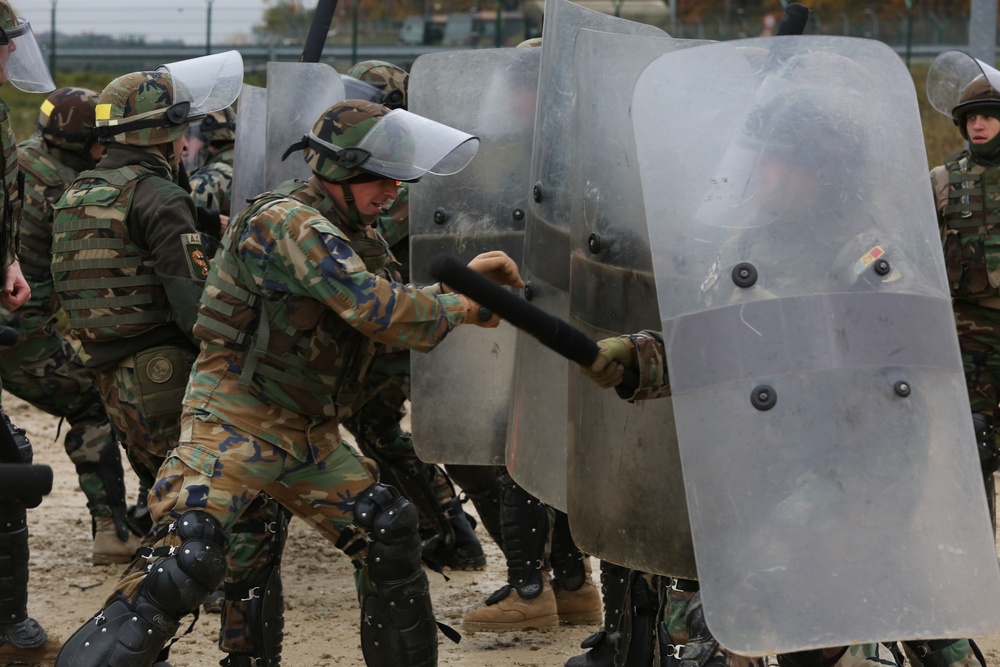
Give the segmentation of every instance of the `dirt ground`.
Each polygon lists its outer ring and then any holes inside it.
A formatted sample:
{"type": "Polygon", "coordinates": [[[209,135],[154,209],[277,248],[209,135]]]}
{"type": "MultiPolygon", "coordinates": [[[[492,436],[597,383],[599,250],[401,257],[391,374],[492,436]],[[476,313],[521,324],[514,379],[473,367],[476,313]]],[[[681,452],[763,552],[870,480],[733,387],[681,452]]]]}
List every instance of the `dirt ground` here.
{"type": "MultiPolygon", "coordinates": [[[[65,639],[99,608],[125,566],[94,566],[89,563],[91,548],[90,521],[74,470],[63,449],[61,433],[57,436],[58,420],[5,393],[2,403],[16,425],[26,429],[34,450],[35,462],[52,466],[55,478],[52,492],[37,509],[29,510],[31,557],[29,612],[51,635],[65,639]]],[[[286,598],[285,637],[282,664],[292,667],[364,666],[358,632],[358,611],[352,579],[352,567],[346,556],[294,518],[282,566],[286,598]]],[[[557,667],[581,651],[578,644],[596,628],[591,626],[565,626],[548,631],[465,635],[457,646],[440,634],[440,666],[447,667],[557,667]]],[[[479,528],[489,558],[485,572],[448,572],[449,580],[429,571],[434,605],[438,620],[460,631],[462,616],[504,583],[505,568],[499,550],[479,528]]],[[[173,667],[205,667],[217,664],[223,655],[216,646],[218,615],[203,614],[192,633],[182,638],[170,652],[173,667]]],[[[1000,632],[977,640],[990,664],[1000,664],[1000,632]]],[[[128,497],[133,500],[137,483],[127,470],[128,497]]],[[[593,560],[595,578],[599,563],[593,560]]]]}

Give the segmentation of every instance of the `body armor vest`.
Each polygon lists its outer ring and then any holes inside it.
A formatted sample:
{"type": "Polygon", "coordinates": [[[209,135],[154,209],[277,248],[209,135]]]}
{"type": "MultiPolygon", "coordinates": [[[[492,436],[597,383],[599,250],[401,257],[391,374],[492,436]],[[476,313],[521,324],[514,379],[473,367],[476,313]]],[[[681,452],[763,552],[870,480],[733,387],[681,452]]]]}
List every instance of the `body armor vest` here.
{"type": "Polygon", "coordinates": [[[23,180],[18,167],[18,150],[11,126],[8,106],[0,100],[0,138],[2,145],[4,163],[3,180],[3,205],[4,223],[0,235],[0,264],[6,266],[17,258],[20,220],[21,214],[21,195],[23,188],[23,180]]]}
{"type": "Polygon", "coordinates": [[[153,258],[133,243],[129,236],[126,222],[136,187],[141,179],[156,175],[150,171],[134,167],[124,167],[114,170],[85,171],[54,207],[52,258],[52,275],[75,337],[83,341],[109,341],[138,335],[170,320],[169,302],[161,281],[154,271],[153,258]]]}
{"type": "Polygon", "coordinates": [[[945,164],[948,175],[948,200],[941,212],[943,241],[948,278],[953,296],[978,298],[999,296],[1000,283],[1000,169],[983,167],[972,161],[966,151],[948,157],[945,164]]]}
{"type": "MultiPolygon", "coordinates": [[[[283,199],[292,199],[312,208],[321,198],[308,184],[289,182],[253,200],[231,227],[211,265],[194,330],[196,337],[243,352],[241,387],[248,387],[252,381],[258,383],[271,400],[299,414],[321,417],[340,417],[362,390],[365,374],[380,344],[353,328],[325,304],[310,297],[259,289],[247,267],[238,258],[233,239],[241,239],[252,219],[264,209],[283,199]],[[276,383],[278,391],[266,392],[269,383],[276,383]],[[287,396],[299,396],[297,400],[286,400],[287,396]]],[[[349,234],[334,226],[339,238],[362,258],[369,272],[391,279],[387,266],[390,255],[385,242],[371,229],[349,234]]]]}
{"type": "Polygon", "coordinates": [[[78,171],[62,163],[44,147],[43,142],[36,136],[19,145],[19,163],[21,171],[25,173],[25,187],[20,230],[20,250],[19,257],[23,273],[28,278],[33,290],[39,282],[50,282],[51,245],[52,237],[51,203],[57,201],[76,177],[78,171]]]}

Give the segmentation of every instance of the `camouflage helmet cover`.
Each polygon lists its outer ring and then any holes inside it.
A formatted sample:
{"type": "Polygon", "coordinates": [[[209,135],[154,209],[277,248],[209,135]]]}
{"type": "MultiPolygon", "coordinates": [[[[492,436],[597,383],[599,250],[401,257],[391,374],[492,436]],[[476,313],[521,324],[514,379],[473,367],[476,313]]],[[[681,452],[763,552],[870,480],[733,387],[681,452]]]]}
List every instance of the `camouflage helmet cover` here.
{"type": "Polygon", "coordinates": [[[348,73],[351,76],[363,81],[378,85],[382,88],[384,98],[380,101],[383,105],[391,109],[399,108],[407,109],[407,92],[409,75],[407,71],[400,67],[388,62],[376,60],[370,60],[355,64],[348,73]]]}
{"type": "Polygon", "coordinates": [[[360,100],[347,100],[330,106],[313,125],[312,134],[316,139],[341,149],[341,157],[335,157],[324,151],[318,146],[311,144],[304,149],[304,159],[309,168],[324,179],[333,182],[346,180],[371,173],[359,167],[364,161],[364,156],[357,155],[351,150],[361,144],[367,134],[390,110],[382,105],[360,100]]]}
{"type": "Polygon", "coordinates": [[[235,131],[236,125],[236,114],[232,107],[227,107],[220,110],[211,112],[200,122],[199,127],[201,133],[204,138],[211,143],[231,143],[235,141],[236,137],[235,131]]]}
{"type": "Polygon", "coordinates": [[[105,87],[99,98],[96,113],[96,133],[101,143],[121,143],[138,146],[153,146],[174,141],[183,135],[188,121],[188,103],[175,104],[176,98],[184,99],[184,95],[175,95],[175,82],[168,72],[158,70],[133,72],[117,78],[105,87]]]}
{"type": "Polygon", "coordinates": [[[93,132],[95,125],[95,111],[98,99],[98,93],[92,90],[76,87],[65,87],[52,92],[41,105],[37,123],[37,128],[48,144],[67,150],[81,153],[89,149],[95,139],[93,132]]]}
{"type": "Polygon", "coordinates": [[[0,0],[0,27],[5,31],[11,31],[17,26],[17,16],[11,4],[8,0],[0,0]]]}

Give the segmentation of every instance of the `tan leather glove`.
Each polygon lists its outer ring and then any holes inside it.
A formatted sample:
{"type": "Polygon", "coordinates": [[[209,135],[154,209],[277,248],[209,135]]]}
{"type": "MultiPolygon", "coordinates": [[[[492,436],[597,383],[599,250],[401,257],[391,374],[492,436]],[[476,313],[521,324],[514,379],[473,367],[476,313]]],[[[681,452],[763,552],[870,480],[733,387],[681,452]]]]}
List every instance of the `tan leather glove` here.
{"type": "Polygon", "coordinates": [[[525,284],[520,275],[516,264],[504,251],[490,251],[479,255],[468,263],[468,268],[480,273],[501,285],[518,288],[523,288],[525,284]]]}
{"type": "Polygon", "coordinates": [[[495,328],[499,326],[500,318],[491,312],[484,309],[477,303],[465,295],[458,295],[465,308],[465,316],[463,320],[463,324],[473,324],[480,327],[487,328],[495,328]],[[489,313],[489,318],[485,320],[482,319],[482,314],[489,313]]]}
{"type": "Polygon", "coordinates": [[[598,355],[589,368],[581,366],[581,371],[602,388],[610,388],[621,384],[626,366],[633,366],[637,363],[634,344],[628,338],[618,337],[613,337],[598,341],[598,355]]]}

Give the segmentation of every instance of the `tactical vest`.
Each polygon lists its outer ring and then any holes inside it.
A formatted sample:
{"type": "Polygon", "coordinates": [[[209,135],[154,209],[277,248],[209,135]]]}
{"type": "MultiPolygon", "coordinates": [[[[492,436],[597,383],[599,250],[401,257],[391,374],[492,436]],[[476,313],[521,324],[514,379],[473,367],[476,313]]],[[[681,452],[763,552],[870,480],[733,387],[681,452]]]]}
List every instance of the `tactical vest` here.
{"type": "MultiPolygon", "coordinates": [[[[231,239],[242,237],[253,218],[265,208],[282,199],[292,199],[312,208],[321,198],[306,183],[289,182],[251,201],[236,220],[212,262],[194,331],[198,338],[242,352],[240,387],[248,388],[253,380],[262,385],[270,400],[299,414],[318,416],[341,416],[344,407],[351,405],[363,388],[363,381],[379,344],[353,328],[323,303],[312,298],[280,292],[265,295],[256,285],[248,268],[238,258],[231,239]],[[288,388],[311,393],[312,400],[291,402],[287,400],[288,388]],[[277,383],[277,392],[268,392],[262,378],[277,383]]],[[[389,279],[387,262],[391,256],[384,241],[372,229],[353,237],[336,228],[340,239],[361,257],[368,271],[389,279]]]]}
{"type": "Polygon", "coordinates": [[[113,170],[94,170],[80,173],[78,179],[55,205],[51,267],[56,289],[69,318],[74,335],[82,341],[109,341],[138,335],[171,320],[169,304],[165,289],[155,271],[153,257],[133,243],[129,236],[126,221],[138,183],[146,177],[157,177],[151,170],[128,166],[113,170]]]}
{"type": "Polygon", "coordinates": [[[36,136],[22,143],[19,148],[19,163],[21,171],[25,173],[25,186],[20,231],[20,249],[19,258],[22,270],[33,290],[39,281],[51,282],[50,270],[52,233],[51,212],[51,202],[57,201],[76,177],[78,171],[62,163],[46,150],[41,139],[36,136]]]}
{"type": "Polygon", "coordinates": [[[993,297],[998,295],[1000,284],[1000,169],[984,167],[972,161],[967,152],[963,151],[947,157],[945,165],[948,175],[948,199],[941,212],[943,241],[946,267],[953,297],[993,297]]]}
{"type": "Polygon", "coordinates": [[[4,164],[3,179],[3,205],[4,223],[0,235],[0,263],[4,266],[15,260],[19,249],[18,245],[21,210],[21,195],[23,188],[23,178],[18,167],[18,150],[11,126],[8,106],[0,99],[0,140],[1,138],[4,164]]]}

